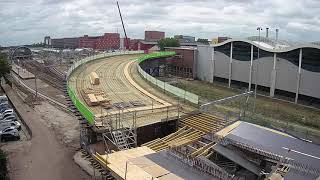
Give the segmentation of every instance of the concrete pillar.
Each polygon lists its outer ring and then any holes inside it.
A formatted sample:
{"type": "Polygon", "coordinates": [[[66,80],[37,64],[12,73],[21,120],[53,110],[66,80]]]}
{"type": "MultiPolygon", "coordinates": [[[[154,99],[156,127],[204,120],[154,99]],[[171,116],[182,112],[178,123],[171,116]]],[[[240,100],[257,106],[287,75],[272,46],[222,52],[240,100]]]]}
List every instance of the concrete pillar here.
{"type": "Polygon", "coordinates": [[[215,60],[214,51],[214,47],[212,47],[212,52],[211,50],[212,54],[211,58],[212,72],[212,84],[214,80],[215,70],[215,60]]]}
{"type": "Polygon", "coordinates": [[[302,55],[303,51],[302,53],[302,47],[299,52],[299,65],[297,79],[297,85],[296,90],[295,103],[298,103],[299,90],[300,86],[301,72],[302,59],[302,55]]]}
{"type": "Polygon", "coordinates": [[[277,55],[278,54],[274,53],[273,60],[273,69],[272,69],[270,81],[271,81],[270,84],[270,97],[274,97],[276,82],[276,76],[277,74],[276,69],[277,55]]]}
{"type": "Polygon", "coordinates": [[[230,49],[230,54],[229,69],[229,81],[228,86],[230,89],[231,85],[232,71],[232,66],[233,52],[233,42],[231,42],[230,49]]]}
{"type": "Polygon", "coordinates": [[[252,90],[251,89],[252,81],[253,67],[253,45],[251,45],[251,52],[250,63],[249,78],[249,82],[248,91],[252,90]]]}
{"type": "Polygon", "coordinates": [[[199,76],[197,74],[198,72],[198,68],[197,70],[198,66],[198,58],[197,51],[195,48],[193,51],[193,66],[192,71],[193,75],[192,75],[194,80],[195,79],[199,76]]]}

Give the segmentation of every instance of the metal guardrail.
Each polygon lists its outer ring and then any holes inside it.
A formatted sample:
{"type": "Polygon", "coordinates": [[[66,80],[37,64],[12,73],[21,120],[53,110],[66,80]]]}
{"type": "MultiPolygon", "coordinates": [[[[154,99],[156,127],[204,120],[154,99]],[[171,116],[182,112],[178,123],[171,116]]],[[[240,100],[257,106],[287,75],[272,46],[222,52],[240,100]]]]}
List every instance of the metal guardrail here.
{"type": "Polygon", "coordinates": [[[139,62],[137,65],[137,67],[138,71],[142,77],[156,86],[179,97],[190,102],[195,104],[199,104],[199,96],[195,94],[191,93],[187,91],[171,85],[170,84],[159,80],[153,77],[147,73],[140,67],[140,63],[144,61],[153,59],[158,58],[162,58],[171,56],[175,55],[175,52],[169,52],[158,52],[146,55],[140,58],[139,57],[139,62]]]}
{"type": "Polygon", "coordinates": [[[293,159],[285,157],[285,158],[281,155],[276,154],[271,152],[268,152],[259,148],[254,147],[247,144],[236,141],[228,138],[225,138],[219,141],[224,145],[231,144],[238,147],[258,154],[269,158],[277,161],[281,161],[283,158],[283,163],[288,165],[288,167],[307,173],[313,174],[319,176],[320,174],[320,170],[312,167],[311,166],[307,164],[303,164],[293,159]]]}
{"type": "Polygon", "coordinates": [[[225,180],[233,179],[234,177],[234,175],[230,174],[223,169],[217,165],[210,161],[210,163],[200,157],[192,158],[180,152],[173,148],[171,148],[168,150],[168,154],[187,165],[204,173],[215,177],[218,179],[225,180]]]}

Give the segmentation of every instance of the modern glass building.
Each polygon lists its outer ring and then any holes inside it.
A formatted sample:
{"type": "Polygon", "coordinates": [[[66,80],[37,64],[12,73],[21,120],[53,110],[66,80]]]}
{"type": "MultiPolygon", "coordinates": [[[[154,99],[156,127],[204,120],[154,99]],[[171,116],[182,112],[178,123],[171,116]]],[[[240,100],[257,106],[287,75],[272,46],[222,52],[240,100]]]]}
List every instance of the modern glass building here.
{"type": "Polygon", "coordinates": [[[292,97],[296,103],[301,99],[308,100],[311,104],[315,102],[319,103],[320,99],[320,46],[316,44],[311,44],[288,46],[277,46],[277,44],[273,44],[245,39],[230,39],[221,43],[208,46],[198,46],[197,71],[197,77],[202,80],[212,82],[217,80],[226,82],[227,86],[231,87],[234,85],[241,86],[247,89],[253,89],[256,82],[260,90],[264,90],[271,98],[277,95],[292,97]]]}

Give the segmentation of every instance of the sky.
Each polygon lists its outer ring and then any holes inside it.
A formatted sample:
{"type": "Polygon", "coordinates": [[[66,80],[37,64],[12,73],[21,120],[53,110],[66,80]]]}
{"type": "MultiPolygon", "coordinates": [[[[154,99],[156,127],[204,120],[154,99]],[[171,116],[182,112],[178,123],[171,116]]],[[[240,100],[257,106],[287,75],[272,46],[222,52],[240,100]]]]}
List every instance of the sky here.
{"type": "MultiPolygon", "coordinates": [[[[275,29],[279,28],[279,38],[286,40],[300,42],[307,42],[320,41],[320,0],[196,0],[172,0],[168,1],[158,0],[119,0],[120,7],[122,12],[127,33],[129,38],[144,38],[144,30],[154,30],[165,31],[167,37],[179,34],[195,36],[197,38],[206,38],[211,39],[218,36],[241,37],[246,37],[258,35],[257,26],[264,28],[261,35],[265,36],[265,28],[270,27],[269,33],[270,37],[275,37],[275,29]]],[[[94,36],[101,35],[106,32],[119,32],[123,36],[123,30],[116,5],[116,1],[108,0],[0,0],[0,46],[30,44],[43,41],[44,36],[48,35],[52,38],[69,37],[78,37],[86,34],[94,36]]]]}

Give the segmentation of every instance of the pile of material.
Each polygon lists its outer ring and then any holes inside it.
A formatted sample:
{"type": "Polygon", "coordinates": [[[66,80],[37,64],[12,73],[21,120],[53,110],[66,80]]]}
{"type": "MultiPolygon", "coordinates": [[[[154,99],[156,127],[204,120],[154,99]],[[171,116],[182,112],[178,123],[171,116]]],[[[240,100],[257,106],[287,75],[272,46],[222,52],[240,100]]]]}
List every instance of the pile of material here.
{"type": "Polygon", "coordinates": [[[100,105],[104,107],[105,108],[111,108],[112,106],[110,100],[107,99],[107,95],[101,90],[100,90],[89,88],[82,90],[81,94],[86,103],[90,106],[96,106],[100,105]]]}
{"type": "Polygon", "coordinates": [[[96,72],[91,72],[90,75],[90,81],[92,85],[99,85],[100,83],[99,77],[96,72]]]}

